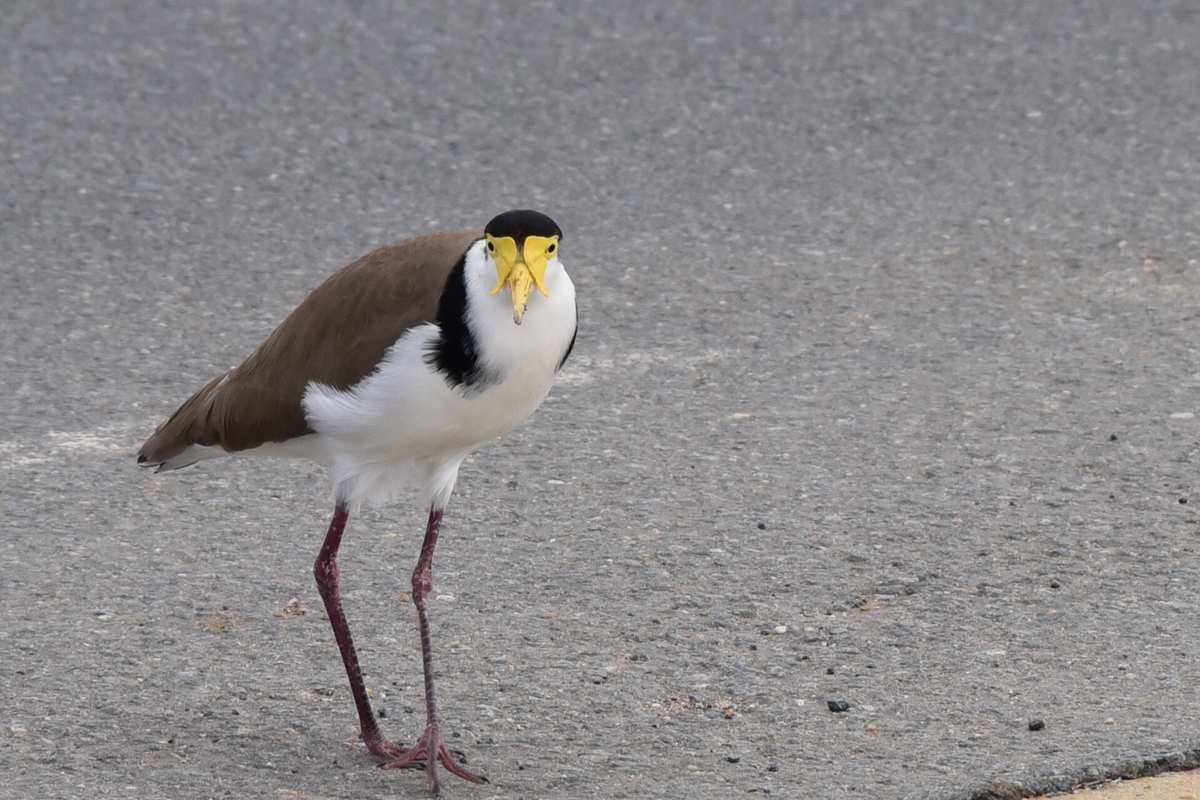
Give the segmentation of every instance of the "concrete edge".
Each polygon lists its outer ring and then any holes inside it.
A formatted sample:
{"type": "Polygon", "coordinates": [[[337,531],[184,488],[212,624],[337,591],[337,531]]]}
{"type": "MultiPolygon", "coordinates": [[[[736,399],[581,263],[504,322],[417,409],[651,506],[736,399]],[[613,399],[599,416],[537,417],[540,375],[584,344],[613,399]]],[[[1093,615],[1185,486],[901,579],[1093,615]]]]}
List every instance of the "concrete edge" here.
{"type": "Polygon", "coordinates": [[[1200,744],[1183,750],[1172,750],[1153,755],[1131,758],[1108,766],[1088,765],[1064,774],[1036,776],[1015,781],[992,781],[964,792],[941,796],[935,800],[1012,800],[1064,793],[1119,779],[1127,780],[1150,777],[1164,773],[1200,769],[1200,744]]]}

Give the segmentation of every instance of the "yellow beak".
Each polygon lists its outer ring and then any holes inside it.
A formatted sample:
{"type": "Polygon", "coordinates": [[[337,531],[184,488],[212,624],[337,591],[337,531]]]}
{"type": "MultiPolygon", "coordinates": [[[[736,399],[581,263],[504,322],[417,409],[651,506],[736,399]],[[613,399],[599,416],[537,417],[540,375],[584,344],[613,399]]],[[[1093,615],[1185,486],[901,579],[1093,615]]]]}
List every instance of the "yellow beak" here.
{"type": "Polygon", "coordinates": [[[512,237],[489,237],[490,251],[497,266],[498,280],[490,293],[495,296],[507,285],[509,289],[513,306],[513,319],[515,324],[521,324],[532,289],[535,284],[543,296],[550,296],[545,281],[545,274],[550,258],[545,251],[551,240],[546,237],[528,236],[525,240],[522,254],[518,252],[516,244],[512,237]]]}

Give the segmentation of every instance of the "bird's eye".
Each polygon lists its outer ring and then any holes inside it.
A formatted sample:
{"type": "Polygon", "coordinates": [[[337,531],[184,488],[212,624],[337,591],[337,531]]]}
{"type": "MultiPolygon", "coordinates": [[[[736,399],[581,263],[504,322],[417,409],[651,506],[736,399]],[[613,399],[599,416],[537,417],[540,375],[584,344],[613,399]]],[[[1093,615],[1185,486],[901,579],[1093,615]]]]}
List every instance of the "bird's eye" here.
{"type": "Polygon", "coordinates": [[[489,252],[495,252],[495,246],[493,242],[489,241],[487,243],[487,248],[489,252]]]}
{"type": "Polygon", "coordinates": [[[555,243],[551,243],[547,249],[547,253],[551,254],[555,252],[556,248],[557,247],[555,243]]]}

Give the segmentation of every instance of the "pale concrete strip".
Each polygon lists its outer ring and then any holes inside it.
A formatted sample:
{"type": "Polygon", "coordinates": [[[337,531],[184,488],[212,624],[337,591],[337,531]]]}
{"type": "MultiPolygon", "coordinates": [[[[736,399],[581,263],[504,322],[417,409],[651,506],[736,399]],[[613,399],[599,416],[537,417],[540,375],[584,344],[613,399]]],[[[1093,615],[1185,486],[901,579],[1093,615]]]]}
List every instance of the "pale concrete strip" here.
{"type": "Polygon", "coordinates": [[[1154,777],[1128,781],[1117,781],[1097,788],[1081,790],[1071,793],[1070,797],[1082,800],[1200,800],[1200,770],[1189,772],[1164,774],[1154,777]]]}

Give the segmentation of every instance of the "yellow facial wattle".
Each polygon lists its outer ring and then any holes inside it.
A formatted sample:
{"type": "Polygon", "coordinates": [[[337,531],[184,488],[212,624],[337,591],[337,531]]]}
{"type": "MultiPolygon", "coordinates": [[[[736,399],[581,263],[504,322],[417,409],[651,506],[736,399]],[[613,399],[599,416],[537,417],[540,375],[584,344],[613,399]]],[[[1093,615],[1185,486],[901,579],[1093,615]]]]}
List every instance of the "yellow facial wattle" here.
{"type": "Polygon", "coordinates": [[[488,252],[496,263],[498,278],[490,294],[497,295],[507,284],[513,304],[513,318],[516,325],[521,323],[532,288],[535,284],[543,296],[550,296],[545,280],[545,275],[548,265],[557,253],[558,237],[526,236],[520,251],[513,237],[495,237],[488,235],[485,240],[488,252]]]}

